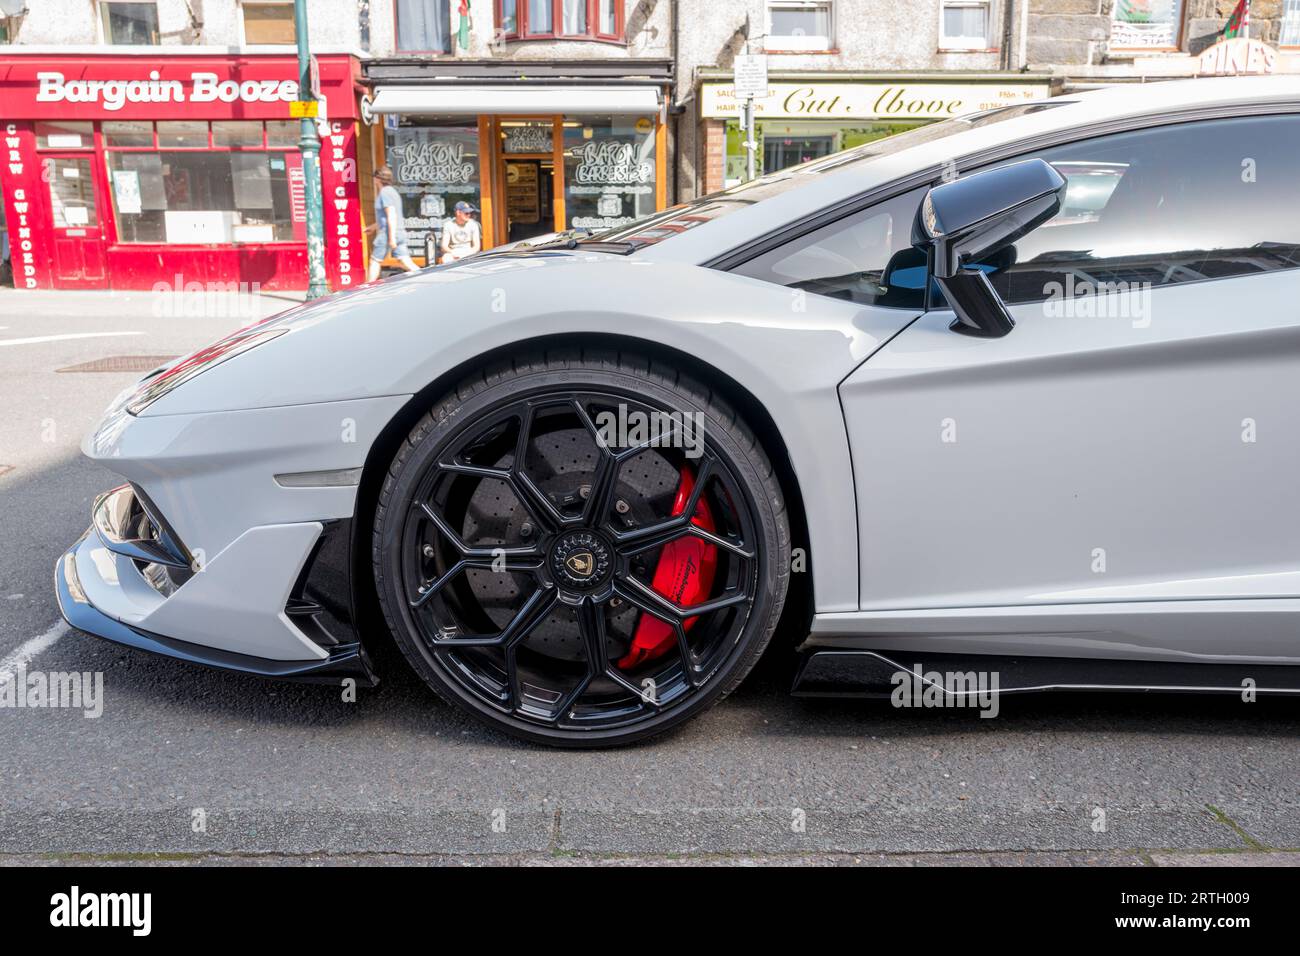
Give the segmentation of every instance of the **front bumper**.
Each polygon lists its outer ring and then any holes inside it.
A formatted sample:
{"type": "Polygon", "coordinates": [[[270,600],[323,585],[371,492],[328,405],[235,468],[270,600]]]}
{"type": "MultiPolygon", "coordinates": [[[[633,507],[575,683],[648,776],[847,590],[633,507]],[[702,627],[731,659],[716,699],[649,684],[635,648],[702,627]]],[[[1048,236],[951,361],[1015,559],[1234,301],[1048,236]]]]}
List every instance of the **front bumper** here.
{"type": "Polygon", "coordinates": [[[326,541],[347,538],[348,522],[331,522],[328,531],[322,523],[252,530],[252,547],[281,551],[287,543],[291,553],[308,540],[308,558],[284,595],[274,582],[245,581],[238,605],[220,610],[212,608],[213,595],[231,597],[228,569],[234,566],[230,556],[223,552],[223,566],[210,578],[213,568],[199,567],[161,515],[140,491],[127,484],[96,499],[91,527],[55,564],[56,595],[63,617],[76,629],[122,644],[189,662],[261,676],[331,683],[350,677],[367,687],[378,683],[356,632],[333,621],[327,626],[317,619],[327,614],[321,605],[303,596],[326,550],[326,541]]]}
{"type": "Polygon", "coordinates": [[[334,679],[341,673],[373,682],[354,622],[350,536],[359,476],[369,448],[406,399],[393,397],[197,414],[128,414],[115,405],[82,446],[83,454],[130,482],[96,501],[90,530],[59,560],[56,574],[60,607],[70,624],[91,634],[187,660],[269,676],[334,679]]]}

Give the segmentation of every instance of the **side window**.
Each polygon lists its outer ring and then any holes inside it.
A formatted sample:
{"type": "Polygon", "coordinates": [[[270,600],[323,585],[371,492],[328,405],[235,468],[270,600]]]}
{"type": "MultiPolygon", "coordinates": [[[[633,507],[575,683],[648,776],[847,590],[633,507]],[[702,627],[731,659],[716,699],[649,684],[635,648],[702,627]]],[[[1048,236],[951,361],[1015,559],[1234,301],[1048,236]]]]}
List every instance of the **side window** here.
{"type": "Polygon", "coordinates": [[[916,309],[922,308],[926,271],[925,256],[910,247],[911,226],[926,190],[917,189],[877,204],[786,243],[731,270],[739,274],[812,293],[868,305],[916,309]]]}
{"type": "Polygon", "coordinates": [[[1053,165],[1069,180],[1064,205],[1056,217],[982,264],[1000,295],[1008,302],[1041,301],[1066,288],[1073,295],[1144,288],[1300,267],[1300,181],[1295,160],[1300,154],[1300,115],[1281,115],[1201,121],[1094,138],[1016,158],[1040,157],[1053,165]]]}

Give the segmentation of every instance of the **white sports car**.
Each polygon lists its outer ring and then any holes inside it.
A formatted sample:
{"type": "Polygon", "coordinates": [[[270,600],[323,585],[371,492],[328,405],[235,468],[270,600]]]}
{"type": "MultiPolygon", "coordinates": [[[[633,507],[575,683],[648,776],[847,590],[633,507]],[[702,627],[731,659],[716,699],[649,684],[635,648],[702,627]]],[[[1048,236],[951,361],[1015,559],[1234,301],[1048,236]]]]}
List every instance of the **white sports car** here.
{"type": "Polygon", "coordinates": [[[1293,484],[1300,456],[1300,90],[1283,77],[1158,83],[1020,105],[921,128],[690,202],[618,230],[480,256],[296,307],[150,374],[115,401],[83,450],[128,482],[97,501],[90,530],[57,564],[57,588],[66,619],[89,634],[192,661],[276,677],[374,679],[365,648],[394,638],[412,667],[443,697],[507,732],[562,746],[624,743],[677,725],[737,687],[783,620],[801,655],[797,691],[886,693],[899,670],[997,670],[1002,692],[1064,686],[1295,691],[1300,685],[1300,527],[1293,484]]]}

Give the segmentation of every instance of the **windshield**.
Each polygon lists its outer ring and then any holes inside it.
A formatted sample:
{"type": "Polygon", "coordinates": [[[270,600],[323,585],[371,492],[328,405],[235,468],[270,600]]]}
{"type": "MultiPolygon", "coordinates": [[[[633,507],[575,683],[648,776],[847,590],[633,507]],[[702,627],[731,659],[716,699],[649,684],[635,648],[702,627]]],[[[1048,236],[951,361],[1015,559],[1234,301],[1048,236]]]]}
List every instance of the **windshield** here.
{"type": "Polygon", "coordinates": [[[577,239],[579,243],[620,243],[636,246],[652,244],[682,233],[696,226],[722,217],[737,210],[780,194],[807,182],[806,176],[838,171],[916,146],[983,126],[1066,104],[1067,100],[1052,100],[999,108],[935,123],[873,141],[835,154],[765,175],[748,182],[677,205],[625,225],[577,239]]]}

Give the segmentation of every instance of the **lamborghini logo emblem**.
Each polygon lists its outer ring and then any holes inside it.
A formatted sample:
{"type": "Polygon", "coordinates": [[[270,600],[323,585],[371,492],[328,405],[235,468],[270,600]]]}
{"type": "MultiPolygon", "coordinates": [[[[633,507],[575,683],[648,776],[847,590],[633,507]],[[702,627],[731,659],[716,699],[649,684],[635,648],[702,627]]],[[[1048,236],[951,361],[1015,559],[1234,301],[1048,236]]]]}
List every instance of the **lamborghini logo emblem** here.
{"type": "Polygon", "coordinates": [[[595,565],[595,560],[592,552],[583,550],[573,553],[567,557],[565,563],[568,569],[577,576],[588,577],[592,575],[595,565]]]}

